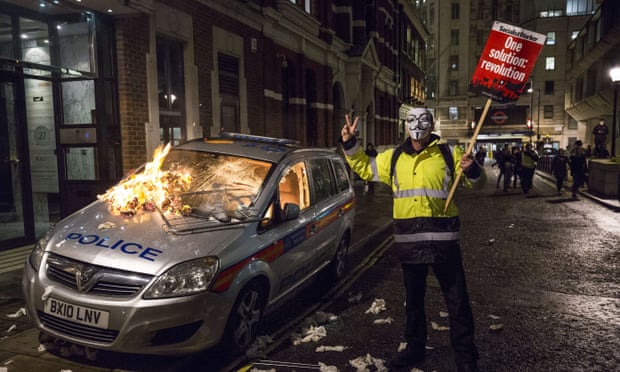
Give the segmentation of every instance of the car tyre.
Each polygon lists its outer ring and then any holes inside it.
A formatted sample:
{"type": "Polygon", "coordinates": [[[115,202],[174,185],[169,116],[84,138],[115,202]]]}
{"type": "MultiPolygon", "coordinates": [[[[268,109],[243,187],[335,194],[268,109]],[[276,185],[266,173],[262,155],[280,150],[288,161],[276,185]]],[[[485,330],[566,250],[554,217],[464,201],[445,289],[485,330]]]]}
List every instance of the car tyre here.
{"type": "Polygon", "coordinates": [[[252,282],[243,288],[236,300],[229,316],[226,331],[226,348],[230,351],[236,354],[244,353],[252,344],[256,338],[258,327],[262,318],[264,308],[266,303],[265,292],[258,282],[252,282]]]}
{"type": "Polygon", "coordinates": [[[329,279],[336,281],[340,279],[344,276],[348,256],[349,246],[349,237],[346,235],[341,238],[338,244],[335,255],[329,265],[327,271],[329,279]]]}

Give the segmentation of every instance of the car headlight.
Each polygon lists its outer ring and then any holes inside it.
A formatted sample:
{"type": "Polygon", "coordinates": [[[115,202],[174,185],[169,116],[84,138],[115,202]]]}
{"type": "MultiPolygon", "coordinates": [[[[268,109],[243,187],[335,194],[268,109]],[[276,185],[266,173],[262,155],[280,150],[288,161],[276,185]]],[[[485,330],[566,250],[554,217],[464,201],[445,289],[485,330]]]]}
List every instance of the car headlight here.
{"type": "Polygon", "coordinates": [[[43,256],[45,252],[45,248],[49,240],[49,234],[45,234],[45,236],[38,240],[28,258],[28,261],[34,270],[38,272],[42,262],[43,256]]]}
{"type": "Polygon", "coordinates": [[[156,279],[149,289],[145,293],[144,298],[149,299],[175,297],[195,294],[207,290],[215,277],[219,268],[219,260],[215,257],[206,257],[182,263],[173,267],[156,279]]]}

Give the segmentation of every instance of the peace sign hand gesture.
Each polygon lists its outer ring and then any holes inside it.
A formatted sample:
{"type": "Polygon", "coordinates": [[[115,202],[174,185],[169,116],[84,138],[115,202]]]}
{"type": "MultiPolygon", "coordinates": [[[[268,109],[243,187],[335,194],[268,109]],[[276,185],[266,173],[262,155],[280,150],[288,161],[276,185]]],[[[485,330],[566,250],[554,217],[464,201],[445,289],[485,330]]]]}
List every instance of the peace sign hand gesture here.
{"type": "Polygon", "coordinates": [[[355,136],[355,131],[356,133],[359,117],[355,118],[353,123],[351,124],[349,115],[347,113],[345,116],[346,122],[341,131],[342,141],[346,142],[355,136]]]}

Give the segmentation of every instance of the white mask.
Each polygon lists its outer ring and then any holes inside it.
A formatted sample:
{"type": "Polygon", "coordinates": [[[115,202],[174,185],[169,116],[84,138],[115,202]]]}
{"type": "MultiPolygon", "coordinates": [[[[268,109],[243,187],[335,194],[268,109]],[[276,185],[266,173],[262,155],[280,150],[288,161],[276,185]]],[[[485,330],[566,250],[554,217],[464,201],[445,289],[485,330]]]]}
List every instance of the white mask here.
{"type": "Polygon", "coordinates": [[[406,123],[410,136],[414,140],[420,140],[424,139],[429,136],[432,130],[433,126],[433,118],[432,114],[428,109],[424,108],[413,108],[408,111],[406,118],[406,123]]]}

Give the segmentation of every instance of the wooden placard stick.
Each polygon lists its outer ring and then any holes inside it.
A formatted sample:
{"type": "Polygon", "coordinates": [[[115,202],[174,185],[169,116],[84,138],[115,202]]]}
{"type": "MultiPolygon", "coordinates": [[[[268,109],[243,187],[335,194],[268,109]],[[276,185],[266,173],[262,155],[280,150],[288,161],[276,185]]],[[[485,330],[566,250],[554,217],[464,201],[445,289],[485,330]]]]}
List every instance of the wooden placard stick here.
{"type": "MultiPolygon", "coordinates": [[[[476,139],[479,133],[487,114],[492,101],[489,97],[487,100],[480,118],[475,129],[472,137],[466,150],[466,155],[472,152],[476,139]]],[[[460,180],[462,174],[462,170],[460,166],[459,166],[456,173],[451,189],[447,198],[445,202],[443,213],[446,213],[449,205],[454,196],[455,192],[460,180]]]]}

